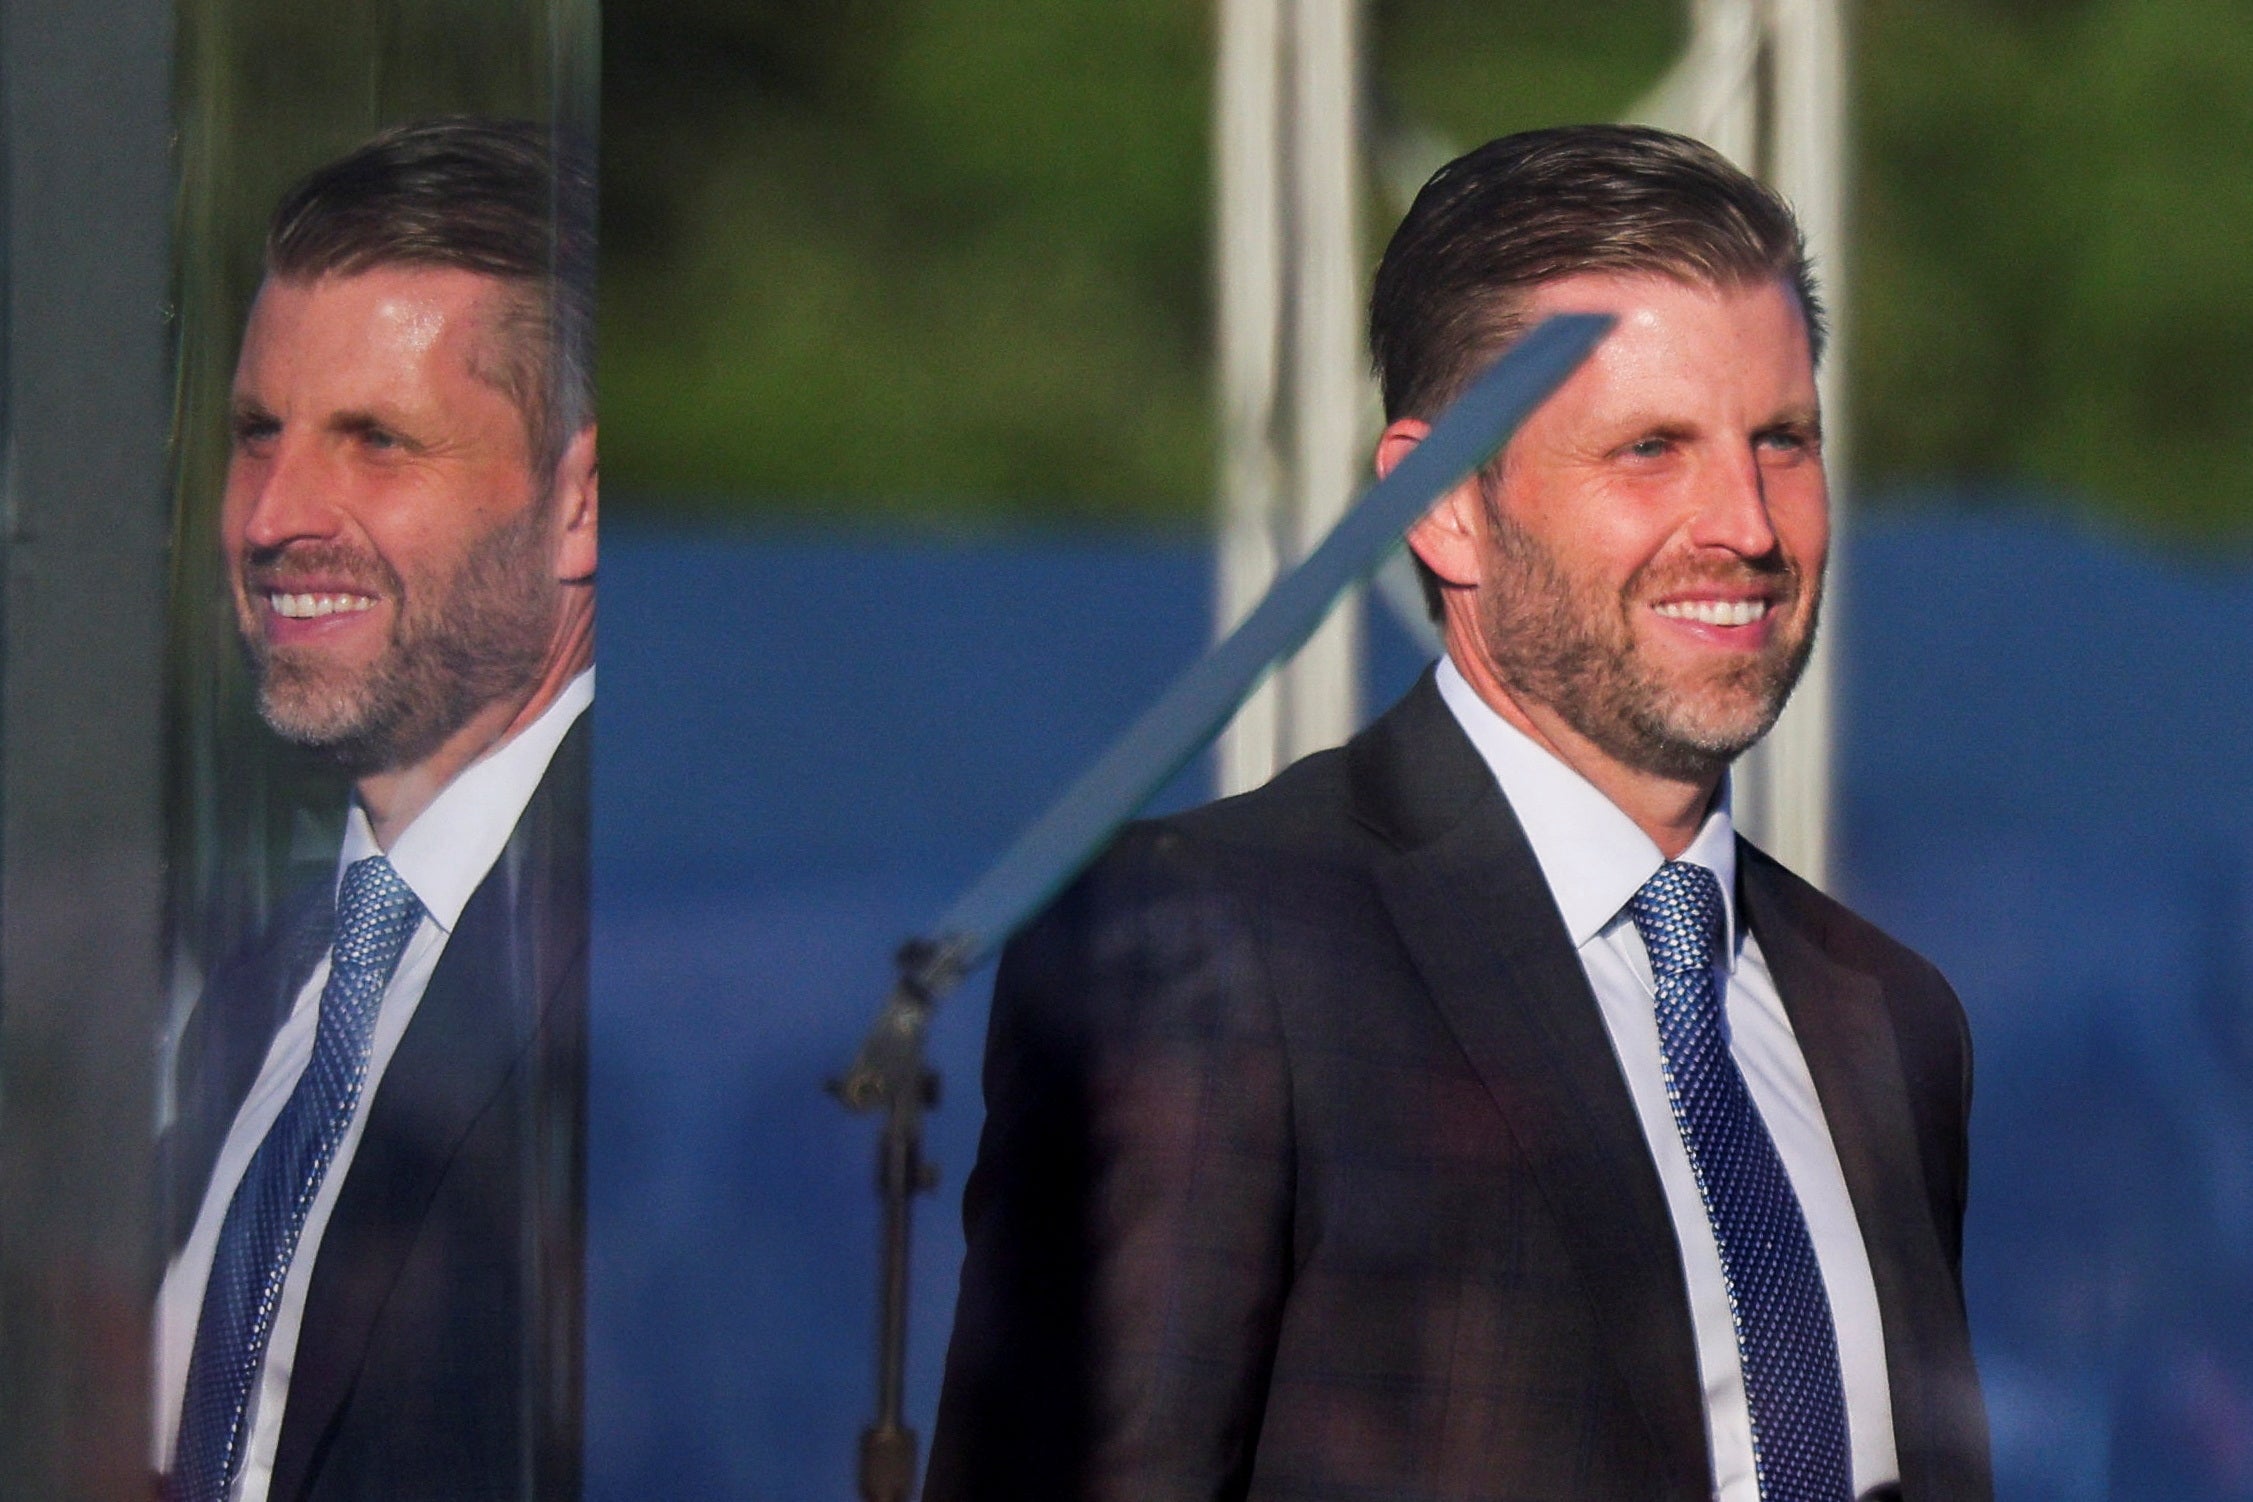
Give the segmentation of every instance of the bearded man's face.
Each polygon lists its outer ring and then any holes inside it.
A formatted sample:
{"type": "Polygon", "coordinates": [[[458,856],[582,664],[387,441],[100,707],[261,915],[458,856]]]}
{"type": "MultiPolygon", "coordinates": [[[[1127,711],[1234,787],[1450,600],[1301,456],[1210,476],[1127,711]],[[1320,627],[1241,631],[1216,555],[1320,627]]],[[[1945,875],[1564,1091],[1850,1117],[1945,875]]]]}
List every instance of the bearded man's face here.
{"type": "Polygon", "coordinates": [[[1505,683],[1556,709],[1585,737],[1626,766],[1681,780],[1695,780],[1734,760],[1772,728],[1812,649],[1822,581],[1805,578],[1779,558],[1733,563],[1679,555],[1654,558],[1615,589],[1608,580],[1575,575],[1533,535],[1496,513],[1490,578],[1498,586],[1481,600],[1481,626],[1489,652],[1505,683]],[[1683,663],[1637,636],[1637,615],[1661,611],[1714,632],[1737,631],[1774,615],[1779,622],[1756,647],[1683,663]]]}
{"type": "Polygon", "coordinates": [[[1563,278],[1536,291],[1526,311],[1529,323],[1556,311],[1612,311],[1620,321],[1590,359],[1518,432],[1485,490],[1474,616],[1479,648],[1510,692],[1546,706],[1609,758],[1636,770],[1689,781],[1714,774],[1771,728],[1813,647],[1829,535],[1817,392],[1803,315],[1783,281],[1719,289],[1655,275],[1602,273],[1563,278]]]}
{"type": "Polygon", "coordinates": [[[555,629],[560,601],[548,498],[532,472],[530,437],[515,401],[490,374],[505,289],[492,278],[448,268],[380,267],[305,281],[270,281],[261,291],[246,332],[233,395],[233,442],[221,527],[238,625],[258,675],[260,712],[281,736],[321,750],[355,774],[414,764],[488,703],[531,687],[555,629]]]}

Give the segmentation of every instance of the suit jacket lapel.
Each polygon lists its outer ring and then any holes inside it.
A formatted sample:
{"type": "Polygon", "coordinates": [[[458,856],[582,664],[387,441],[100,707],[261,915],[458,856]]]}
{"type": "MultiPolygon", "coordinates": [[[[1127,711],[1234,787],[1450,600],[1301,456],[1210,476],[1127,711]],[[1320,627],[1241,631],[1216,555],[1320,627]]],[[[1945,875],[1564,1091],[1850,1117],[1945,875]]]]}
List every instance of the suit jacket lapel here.
{"type": "Polygon", "coordinates": [[[374,1097],[358,1148],[324,1234],[307,1299],[269,1495],[277,1502],[300,1497],[329,1425],[349,1394],[381,1311],[414,1244],[433,1192],[454,1151],[504,1080],[520,1046],[517,1021],[493,1001],[506,995],[504,955],[487,941],[504,923],[500,882],[490,876],[468,903],[374,1097]]]}
{"type": "Polygon", "coordinates": [[[333,874],[294,890],[254,945],[213,968],[201,999],[180,1034],[175,1053],[176,1114],[159,1145],[162,1191],[166,1198],[166,1258],[176,1255],[191,1235],[218,1156],[278,1032],[329,945],[334,922],[333,874]]]}
{"type": "Polygon", "coordinates": [[[1427,676],[1410,697],[1353,746],[1357,794],[1368,822],[1403,848],[1378,867],[1378,882],[1392,919],[1440,1011],[1484,1084],[1575,1249],[1592,1309],[1659,1452],[1677,1467],[1683,1495],[1703,1496],[1711,1488],[1701,1384],[1679,1253],[1657,1173],[1580,960],[1518,822],[1427,676]]]}
{"type": "Polygon", "coordinates": [[[542,982],[557,973],[559,955],[582,954],[585,939],[584,814],[588,725],[584,716],[562,742],[504,851],[465,907],[369,1107],[367,1122],[315,1260],[269,1493],[274,1502],[296,1502],[317,1467],[325,1437],[352,1390],[383,1309],[415,1244],[440,1181],[475,1122],[505,1088],[540,1019],[521,1003],[544,1004],[550,999],[542,982]]]}
{"type": "Polygon", "coordinates": [[[1814,915],[1790,888],[1780,868],[1740,843],[1740,888],[1749,926],[1757,936],[1813,1080],[1859,1222],[1880,1308],[1903,1493],[1907,1498],[1970,1496],[1957,1474],[1959,1448],[1943,1440],[1957,1429],[1962,1396],[1955,1383],[1970,1379],[1971,1359],[1955,1288],[1933,1217],[1892,1016],[1878,981],[1826,954],[1814,915]]]}

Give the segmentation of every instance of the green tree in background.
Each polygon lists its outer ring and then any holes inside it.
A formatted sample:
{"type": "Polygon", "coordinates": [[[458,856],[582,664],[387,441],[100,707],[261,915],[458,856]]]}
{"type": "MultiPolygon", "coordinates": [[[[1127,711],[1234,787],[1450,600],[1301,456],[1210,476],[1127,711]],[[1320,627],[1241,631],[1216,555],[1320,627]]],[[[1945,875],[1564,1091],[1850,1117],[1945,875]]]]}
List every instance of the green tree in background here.
{"type": "MultiPolygon", "coordinates": [[[[834,517],[897,514],[1204,520],[1213,475],[1208,286],[1211,0],[870,0],[817,6],[787,0],[609,0],[605,25],[605,461],[614,495],[681,508],[785,510],[834,517]]],[[[1667,63],[1678,24],[1672,5],[1645,0],[1498,7],[1482,0],[1383,0],[1370,19],[1406,116],[1466,139],[1561,117],[1616,113],[1667,63]]]]}
{"type": "Polygon", "coordinates": [[[996,509],[1122,516],[1194,508],[1210,464],[1203,353],[1205,37],[1200,6],[1181,0],[870,0],[821,7],[762,0],[628,1],[606,23],[605,457],[614,490],[710,504],[806,507],[996,509]]]}
{"type": "MultiPolygon", "coordinates": [[[[728,514],[1128,519],[1202,525],[1211,497],[1208,245],[1212,0],[668,0],[611,0],[606,9],[605,446],[616,502],[728,514]]],[[[2253,278],[2239,250],[2253,238],[2253,10],[2233,0],[1866,0],[1854,17],[1857,171],[1848,328],[1855,468],[1865,495],[1917,482],[2041,482],[2175,531],[2229,537],[2248,531],[2239,477],[2253,471],[2253,278]]],[[[1677,0],[1373,0],[1368,13],[1376,145],[1421,134],[1467,144],[1532,124],[1619,116],[1655,81],[1681,42],[1677,0]]],[[[1401,206],[1378,191],[1369,214],[1378,239],[1401,206]]]]}
{"type": "Polygon", "coordinates": [[[2253,529],[2253,6],[2218,0],[1869,0],[1860,23],[1858,124],[1862,179],[1854,228],[1857,278],[1851,371],[1856,397],[1856,466],[1869,480],[2025,477],[2064,487],[2168,533],[2243,541],[2253,529]]]}

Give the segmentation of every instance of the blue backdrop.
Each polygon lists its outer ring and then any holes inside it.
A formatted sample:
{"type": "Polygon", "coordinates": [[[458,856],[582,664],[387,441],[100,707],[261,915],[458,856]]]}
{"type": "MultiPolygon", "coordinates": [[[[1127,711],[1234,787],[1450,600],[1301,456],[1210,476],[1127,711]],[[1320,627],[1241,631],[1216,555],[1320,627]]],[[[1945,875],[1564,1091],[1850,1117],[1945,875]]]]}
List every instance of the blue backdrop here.
{"type": "MultiPolygon", "coordinates": [[[[900,542],[638,531],[612,525],[605,539],[598,753],[589,1429],[590,1498],[844,1499],[871,1398],[875,1255],[872,1123],[844,1114],[819,1088],[849,1057],[888,980],[890,949],[929,920],[1206,641],[1209,556],[1190,543],[1003,539],[900,542]]],[[[2160,557],[2026,509],[1947,510],[1934,503],[1858,529],[1842,559],[1841,887],[1850,901],[1942,964],[1971,1010],[1979,1059],[1969,1290],[2006,1500],[2253,1497],[2253,719],[2253,572],[2160,557]]],[[[955,1201],[974,1150],[986,975],[947,1003],[932,1040],[949,1095],[932,1123],[942,1189],[919,1206],[910,1414],[927,1439],[961,1246],[955,1201]]],[[[1372,630],[1371,702],[1390,702],[1421,665],[1381,615],[1372,630]]],[[[1177,805],[1204,795],[1200,770],[1160,800],[1177,805]]]]}

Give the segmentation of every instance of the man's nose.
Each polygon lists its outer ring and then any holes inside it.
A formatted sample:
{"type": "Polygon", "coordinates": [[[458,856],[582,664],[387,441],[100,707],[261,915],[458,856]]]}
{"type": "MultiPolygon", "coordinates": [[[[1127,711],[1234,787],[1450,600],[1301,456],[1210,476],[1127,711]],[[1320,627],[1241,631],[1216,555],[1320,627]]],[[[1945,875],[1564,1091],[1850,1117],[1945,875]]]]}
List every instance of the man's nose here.
{"type": "Polygon", "coordinates": [[[243,511],[243,541],[258,551],[277,549],[296,541],[333,536],[340,518],[335,506],[335,478],[316,446],[284,436],[275,440],[261,455],[239,455],[231,466],[230,487],[243,511]]]}
{"type": "Polygon", "coordinates": [[[1699,546],[1723,548],[1749,560],[1769,555],[1779,544],[1770,513],[1767,478],[1756,451],[1750,445],[1718,455],[1702,479],[1696,512],[1693,517],[1691,540],[1699,546]]]}

